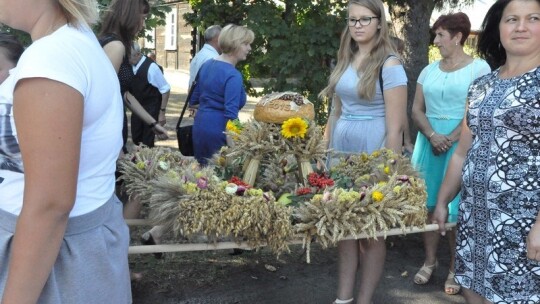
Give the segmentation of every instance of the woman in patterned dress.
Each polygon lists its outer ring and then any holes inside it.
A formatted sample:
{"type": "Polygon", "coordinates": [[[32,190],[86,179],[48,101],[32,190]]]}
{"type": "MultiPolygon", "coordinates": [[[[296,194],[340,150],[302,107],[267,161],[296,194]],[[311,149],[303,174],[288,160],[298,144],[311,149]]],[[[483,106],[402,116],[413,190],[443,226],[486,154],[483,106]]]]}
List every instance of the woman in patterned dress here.
{"type": "Polygon", "coordinates": [[[540,134],[540,0],[499,0],[489,10],[484,21],[478,47],[479,54],[495,69],[492,73],[478,78],[469,89],[467,118],[463,125],[458,147],[452,158],[437,200],[437,205],[434,214],[434,222],[438,223],[444,236],[443,225],[447,217],[447,204],[461,188],[456,247],[456,279],[462,286],[464,295],[468,303],[540,303],[540,134]]]}
{"type": "MultiPolygon", "coordinates": [[[[349,0],[347,24],[342,34],[336,67],[330,77],[328,86],[321,92],[321,96],[335,96],[330,121],[337,119],[335,127],[324,136],[330,136],[330,147],[335,151],[345,153],[369,153],[385,147],[401,154],[403,133],[406,120],[407,77],[389,36],[383,4],[380,0],[349,0]],[[379,71],[382,71],[382,85],[379,81],[379,71]]],[[[374,240],[347,240],[338,242],[338,286],[336,304],[352,303],[358,269],[360,285],[356,304],[370,304],[376,288],[383,272],[386,250],[384,239],[374,240]]]]}

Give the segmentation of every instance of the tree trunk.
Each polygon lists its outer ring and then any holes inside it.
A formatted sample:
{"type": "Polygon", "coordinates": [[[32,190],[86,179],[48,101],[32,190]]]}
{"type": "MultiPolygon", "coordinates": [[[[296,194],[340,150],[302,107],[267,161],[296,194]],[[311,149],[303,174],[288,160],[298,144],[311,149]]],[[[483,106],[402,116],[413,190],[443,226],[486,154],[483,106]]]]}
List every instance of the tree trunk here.
{"type": "Polygon", "coordinates": [[[417,79],[421,71],[428,63],[428,52],[430,41],[430,18],[436,2],[432,0],[394,0],[389,7],[389,11],[393,21],[394,32],[398,33],[398,37],[404,40],[405,47],[403,56],[405,68],[408,79],[408,114],[411,137],[413,141],[416,139],[417,130],[411,119],[411,111],[416,87],[417,79]]]}

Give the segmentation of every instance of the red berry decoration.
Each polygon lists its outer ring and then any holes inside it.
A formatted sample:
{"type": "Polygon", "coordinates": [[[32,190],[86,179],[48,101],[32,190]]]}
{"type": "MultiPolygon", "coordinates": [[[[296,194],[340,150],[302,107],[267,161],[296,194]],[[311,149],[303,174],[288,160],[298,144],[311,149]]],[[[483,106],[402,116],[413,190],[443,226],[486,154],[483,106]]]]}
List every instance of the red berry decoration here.
{"type": "Polygon", "coordinates": [[[236,176],[232,176],[229,182],[232,183],[236,184],[238,186],[242,186],[246,188],[251,188],[251,186],[243,181],[243,180],[236,176]]]}

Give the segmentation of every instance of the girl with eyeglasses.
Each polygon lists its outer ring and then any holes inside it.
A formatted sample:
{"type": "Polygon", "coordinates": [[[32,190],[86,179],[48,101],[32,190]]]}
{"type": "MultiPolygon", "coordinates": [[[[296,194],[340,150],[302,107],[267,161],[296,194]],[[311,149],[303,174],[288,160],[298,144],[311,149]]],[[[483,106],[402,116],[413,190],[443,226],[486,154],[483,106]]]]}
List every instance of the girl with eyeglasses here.
{"type": "MultiPolygon", "coordinates": [[[[330,77],[328,86],[320,93],[320,97],[334,97],[332,109],[325,135],[331,149],[338,152],[353,154],[365,152],[369,153],[382,148],[389,148],[401,154],[403,133],[406,120],[407,92],[407,77],[391,41],[384,11],[383,3],[379,0],[350,0],[348,7],[348,16],[345,29],[342,34],[338,53],[337,64],[330,77]],[[382,88],[379,81],[379,72],[382,66],[382,88]],[[334,127],[331,122],[337,119],[334,127]]],[[[384,239],[376,240],[346,240],[338,243],[338,252],[339,256],[338,267],[339,277],[336,304],[352,303],[356,276],[359,268],[360,289],[357,294],[357,304],[370,304],[376,288],[383,272],[386,250],[384,239]]]]}

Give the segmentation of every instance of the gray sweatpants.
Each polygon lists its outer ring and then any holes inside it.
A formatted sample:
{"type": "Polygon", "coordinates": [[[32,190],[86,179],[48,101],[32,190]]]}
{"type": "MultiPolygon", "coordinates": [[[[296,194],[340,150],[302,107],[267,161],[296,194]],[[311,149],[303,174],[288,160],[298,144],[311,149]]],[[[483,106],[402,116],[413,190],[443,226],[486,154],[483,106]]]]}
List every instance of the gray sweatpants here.
{"type": "MultiPolygon", "coordinates": [[[[113,195],[106,204],[89,213],[69,219],[66,232],[57,259],[38,301],[39,304],[89,304],[93,303],[100,304],[108,303],[121,304],[132,302],[128,263],[129,230],[122,216],[122,203],[113,195]]],[[[12,241],[17,219],[15,215],[0,210],[0,300],[2,297],[6,282],[12,241]]]]}

